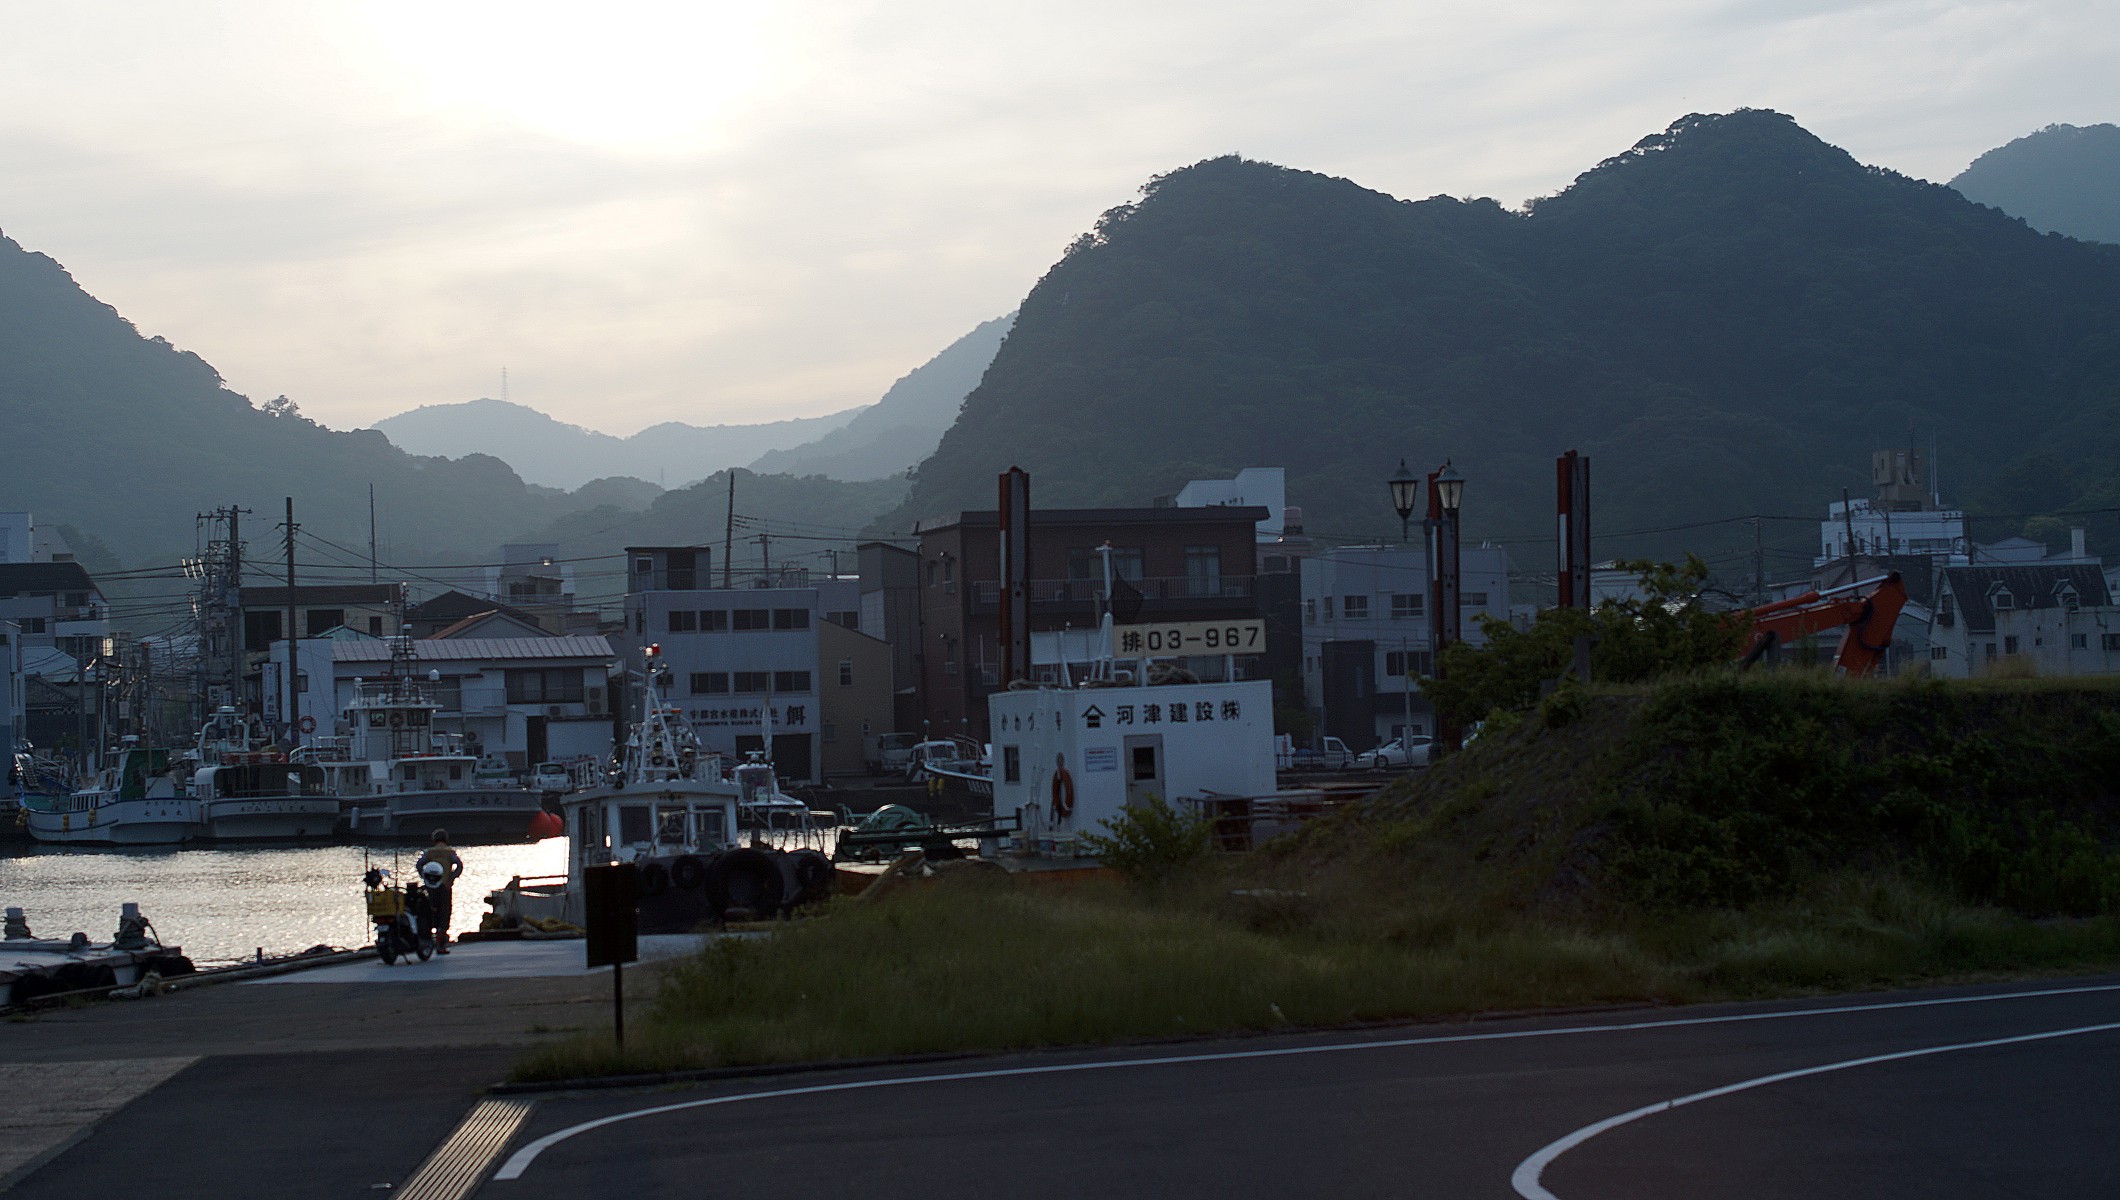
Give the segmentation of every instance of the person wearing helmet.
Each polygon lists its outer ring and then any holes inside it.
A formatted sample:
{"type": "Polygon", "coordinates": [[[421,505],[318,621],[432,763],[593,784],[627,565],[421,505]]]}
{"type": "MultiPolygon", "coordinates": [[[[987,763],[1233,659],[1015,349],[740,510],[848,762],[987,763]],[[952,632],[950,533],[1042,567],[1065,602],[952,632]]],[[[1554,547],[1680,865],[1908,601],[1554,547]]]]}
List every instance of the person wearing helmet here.
{"type": "Polygon", "coordinates": [[[448,954],[448,934],[452,918],[453,884],[464,872],[463,860],[449,844],[446,830],[436,829],[433,836],[433,844],[419,858],[417,867],[430,898],[437,953],[448,954]]]}

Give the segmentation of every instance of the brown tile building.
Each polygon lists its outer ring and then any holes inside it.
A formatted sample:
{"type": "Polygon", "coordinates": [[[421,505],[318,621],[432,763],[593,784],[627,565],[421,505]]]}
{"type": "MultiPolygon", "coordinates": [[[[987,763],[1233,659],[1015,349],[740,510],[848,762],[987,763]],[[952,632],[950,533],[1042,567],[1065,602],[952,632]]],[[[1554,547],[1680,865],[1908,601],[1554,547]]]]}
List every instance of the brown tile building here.
{"type": "MultiPolygon", "coordinates": [[[[1225,506],[1200,508],[1086,509],[1032,509],[1029,518],[1030,615],[1033,632],[1095,628],[1101,616],[1104,587],[1100,545],[1113,546],[1113,572],[1143,594],[1142,620],[1205,620],[1259,616],[1256,580],[1256,523],[1268,515],[1264,508],[1225,506]]],[[[921,700],[929,734],[987,737],[987,695],[998,687],[1000,574],[998,513],[978,510],[923,522],[917,528],[921,700]]],[[[1247,660],[1238,659],[1241,677],[1247,660]]]]}

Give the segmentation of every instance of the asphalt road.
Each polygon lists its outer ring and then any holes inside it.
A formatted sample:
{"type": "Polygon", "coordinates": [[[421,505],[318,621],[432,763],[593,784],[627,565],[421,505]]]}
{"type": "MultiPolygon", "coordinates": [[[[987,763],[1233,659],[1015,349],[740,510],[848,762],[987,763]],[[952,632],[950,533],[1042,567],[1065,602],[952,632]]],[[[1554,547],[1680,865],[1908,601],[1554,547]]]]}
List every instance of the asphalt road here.
{"type": "Polygon", "coordinates": [[[1123,1053],[1026,1056],[916,1069],[795,1076],[652,1093],[564,1095],[542,1099],[480,1200],[536,1200],[597,1194],[633,1197],[857,1195],[945,1200],[954,1197],[1558,1197],[1562,1200],[1809,1197],[2112,1197],[2120,1194],[2120,978],[1894,994],[1791,1005],[1737,1006],[1412,1028],[1365,1034],[1217,1043],[1123,1053]],[[1599,1122],[1732,1085],[1749,1085],[1637,1116],[1596,1133],[1599,1122]],[[622,1119],[569,1134],[587,1121],[622,1119]]]}

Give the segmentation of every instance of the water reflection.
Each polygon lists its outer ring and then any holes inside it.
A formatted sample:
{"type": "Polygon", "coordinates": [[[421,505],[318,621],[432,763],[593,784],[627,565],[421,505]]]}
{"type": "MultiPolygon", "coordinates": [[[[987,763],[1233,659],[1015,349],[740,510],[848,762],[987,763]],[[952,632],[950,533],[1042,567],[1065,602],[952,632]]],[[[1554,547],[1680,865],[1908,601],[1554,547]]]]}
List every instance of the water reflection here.
{"type": "MultiPolygon", "coordinates": [[[[0,905],[23,906],[37,935],[63,937],[79,930],[100,941],[112,936],[122,901],[138,901],[167,944],[178,945],[200,964],[251,957],[260,947],[268,955],[298,951],[320,943],[351,947],[371,940],[362,904],[360,877],[369,861],[410,874],[420,848],[322,846],[101,851],[35,847],[0,855],[0,905]]],[[[517,875],[555,874],[565,870],[566,839],[555,838],[528,845],[459,847],[467,868],[456,888],[455,923],[459,930],[476,928],[486,892],[517,875]]]]}

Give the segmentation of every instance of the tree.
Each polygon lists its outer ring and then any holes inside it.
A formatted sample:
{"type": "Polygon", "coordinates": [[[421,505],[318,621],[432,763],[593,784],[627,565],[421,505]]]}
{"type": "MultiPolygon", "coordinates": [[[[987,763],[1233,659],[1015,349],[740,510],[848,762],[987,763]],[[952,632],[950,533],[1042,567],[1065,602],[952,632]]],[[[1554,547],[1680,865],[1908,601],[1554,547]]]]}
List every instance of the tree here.
{"type": "Polygon", "coordinates": [[[1709,573],[1705,563],[1689,554],[1682,565],[1632,560],[1617,565],[1641,578],[1641,598],[1608,600],[1593,609],[1557,608],[1543,610],[1526,630],[1490,616],[1480,619],[1486,645],[1457,642],[1442,652],[1440,678],[1423,679],[1421,685],[1439,711],[1451,722],[1462,724],[1479,719],[1495,709],[1525,709],[1539,701],[1541,682],[1559,677],[1572,663],[1576,638],[1592,637],[1592,674],[1601,682],[1635,682],[1727,663],[1739,656],[1745,639],[1744,621],[1703,608],[1699,598],[1709,573]]]}
{"type": "Polygon", "coordinates": [[[262,405],[263,412],[276,417],[301,418],[301,414],[297,403],[283,393],[262,405]]]}

